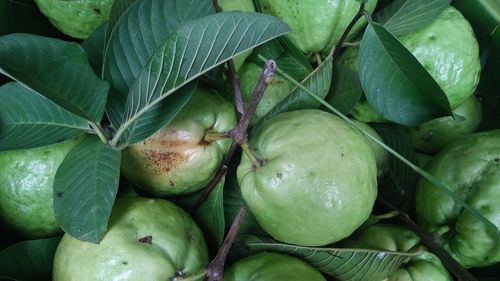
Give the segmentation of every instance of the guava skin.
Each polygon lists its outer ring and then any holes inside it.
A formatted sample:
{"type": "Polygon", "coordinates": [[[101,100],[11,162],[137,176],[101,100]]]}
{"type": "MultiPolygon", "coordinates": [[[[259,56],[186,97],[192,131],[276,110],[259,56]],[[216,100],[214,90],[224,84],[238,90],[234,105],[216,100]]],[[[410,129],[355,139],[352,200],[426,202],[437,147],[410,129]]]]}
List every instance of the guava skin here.
{"type": "Polygon", "coordinates": [[[168,201],[159,199],[138,198],[123,198],[116,201],[109,221],[108,230],[99,244],[81,241],[73,238],[67,234],[64,235],[57,249],[54,260],[53,281],[110,281],[171,280],[177,274],[181,273],[187,275],[196,273],[208,264],[207,248],[201,231],[185,211],[168,201]]]}
{"type": "MultiPolygon", "coordinates": [[[[435,156],[426,166],[427,172],[444,182],[458,196],[481,214],[498,228],[500,227],[500,130],[477,133],[461,138],[448,146],[435,156]]],[[[433,232],[449,226],[450,230],[442,236],[442,242],[445,249],[464,267],[480,267],[490,265],[500,261],[500,240],[497,232],[489,227],[459,205],[450,197],[426,180],[422,180],[417,184],[416,195],[416,210],[418,221],[427,231],[433,232]]]]}
{"type": "MultiPolygon", "coordinates": [[[[271,84],[267,86],[264,94],[259,103],[253,116],[252,116],[250,124],[254,125],[275,106],[289,95],[294,88],[294,84],[281,75],[277,73],[276,74],[271,84]]],[[[239,71],[240,83],[243,101],[248,104],[262,72],[262,67],[261,67],[254,63],[246,63],[239,71]]]]}
{"type": "Polygon", "coordinates": [[[210,181],[220,164],[231,143],[231,139],[208,141],[204,138],[207,132],[213,132],[222,133],[234,128],[236,124],[236,117],[234,109],[231,103],[213,91],[198,88],[186,105],[173,120],[154,135],[139,143],[123,149],[121,171],[125,177],[140,188],[157,196],[179,195],[192,193],[204,187],[210,181]]]}
{"type": "Polygon", "coordinates": [[[60,228],[56,220],[53,209],[53,185],[55,176],[59,166],[70,151],[78,142],[79,138],[74,138],[63,142],[35,148],[0,152],[0,216],[3,221],[12,228],[27,238],[32,239],[43,238],[56,235],[61,232],[60,228]]]}
{"type": "Polygon", "coordinates": [[[255,167],[246,155],[242,156],[241,162],[237,169],[237,177],[244,200],[262,228],[275,239],[288,243],[306,246],[321,246],[338,241],[348,236],[369,217],[376,197],[377,171],[375,156],[367,140],[344,121],[332,114],[318,110],[299,110],[280,114],[264,123],[249,143],[257,156],[266,162],[262,167],[255,167]]]}
{"type": "Polygon", "coordinates": [[[406,130],[416,150],[426,153],[436,153],[448,144],[462,136],[468,135],[474,132],[480,124],[482,115],[482,110],[480,102],[475,96],[472,96],[452,112],[459,115],[465,119],[455,119],[450,116],[443,117],[431,120],[415,127],[409,127],[406,130]]]}
{"type": "MultiPolygon", "coordinates": [[[[373,150],[377,165],[378,171],[378,176],[380,177],[384,175],[388,168],[388,164],[389,156],[388,152],[381,146],[371,139],[366,136],[364,136],[362,132],[360,132],[367,140],[369,142],[370,146],[373,150]]],[[[359,127],[374,137],[378,140],[383,143],[383,140],[377,132],[368,124],[357,120],[352,121],[359,127]]]]}
{"type": "Polygon", "coordinates": [[[34,0],[43,14],[49,18],[50,22],[62,32],[72,37],[80,39],[85,39],[102,23],[108,19],[114,0],[75,0],[71,1],[63,0],[34,0]]]}
{"type": "Polygon", "coordinates": [[[245,258],[238,261],[225,271],[223,280],[228,281],[274,281],[278,280],[297,281],[326,281],[322,274],[310,265],[298,258],[281,254],[267,252],[263,252],[245,258]]]}
{"type": "Polygon", "coordinates": [[[450,5],[429,25],[417,31],[399,38],[403,44],[418,60],[436,81],[445,93],[450,103],[452,110],[456,108],[468,99],[473,93],[479,81],[480,71],[479,47],[472,28],[469,22],[464,18],[460,12],[450,5]]]}
{"type": "MultiPolygon", "coordinates": [[[[417,234],[401,226],[395,225],[391,225],[378,224],[369,227],[359,236],[357,240],[365,245],[376,249],[392,251],[401,251],[406,252],[417,246],[420,240],[417,234]]],[[[427,251],[413,258],[406,264],[398,269],[389,276],[385,281],[451,281],[453,280],[443,265],[438,257],[427,251]]]]}
{"type": "MultiPolygon", "coordinates": [[[[276,16],[288,25],[292,31],[286,35],[304,54],[321,53],[326,56],[332,48],[339,40],[341,36],[351,21],[359,10],[360,2],[355,0],[260,0],[261,7],[263,12],[276,16]]],[[[354,38],[366,24],[366,20],[362,17],[354,26],[349,35],[348,40],[354,38]]],[[[364,8],[371,13],[375,8],[378,0],[368,0],[364,8]]]]}

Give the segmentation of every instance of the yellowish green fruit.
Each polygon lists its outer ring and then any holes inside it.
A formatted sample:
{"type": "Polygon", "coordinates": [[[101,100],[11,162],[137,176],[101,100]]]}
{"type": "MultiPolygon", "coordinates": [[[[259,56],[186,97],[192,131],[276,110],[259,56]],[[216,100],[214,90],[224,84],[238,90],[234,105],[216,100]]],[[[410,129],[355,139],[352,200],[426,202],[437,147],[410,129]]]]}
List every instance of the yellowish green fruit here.
{"type": "MultiPolygon", "coordinates": [[[[366,136],[365,136],[371,147],[374,153],[377,165],[378,171],[378,176],[380,177],[384,175],[388,168],[388,163],[389,155],[387,151],[380,145],[373,140],[366,136]]],[[[369,124],[355,120],[353,120],[357,126],[374,137],[379,141],[383,143],[383,139],[380,136],[369,124]]],[[[362,132],[359,133],[363,134],[362,132]]]]}
{"type": "MultiPolygon", "coordinates": [[[[107,231],[102,240],[97,244],[78,240],[65,233],[57,249],[54,260],[53,281],[120,281],[171,280],[177,275],[191,275],[198,272],[208,264],[207,248],[201,231],[185,211],[168,201],[160,199],[137,198],[123,198],[116,201],[112,211],[107,231]]],[[[199,278],[192,281],[203,280],[199,278]]]]}
{"type": "Polygon", "coordinates": [[[279,280],[294,281],[326,281],[326,280],[321,273],[305,262],[295,257],[275,253],[263,252],[240,260],[234,264],[224,272],[224,281],[247,281],[251,280],[260,281],[275,281],[279,280]]]}
{"type": "Polygon", "coordinates": [[[228,131],[236,126],[236,117],[233,105],[218,94],[210,90],[198,88],[186,105],[173,120],[154,135],[140,143],[127,147],[122,154],[121,171],[125,177],[140,188],[157,196],[177,195],[191,193],[201,189],[209,182],[215,173],[230,145],[231,139],[211,139],[211,135],[228,131]]]}
{"type": "Polygon", "coordinates": [[[34,0],[43,14],[49,18],[50,22],[62,32],[72,37],[80,39],[85,39],[100,25],[109,18],[109,16],[114,0],[74,0],[70,1],[66,0],[34,0]]]}
{"type": "Polygon", "coordinates": [[[59,143],[51,145],[35,148],[0,152],[0,216],[5,223],[24,236],[31,239],[42,238],[52,236],[57,234],[61,231],[55,217],[53,209],[53,185],[55,176],[58,168],[66,156],[78,142],[80,138],[76,138],[59,143]]]}
{"type": "Polygon", "coordinates": [[[320,246],[338,241],[348,236],[369,217],[376,197],[377,189],[377,169],[374,153],[365,138],[337,116],[318,110],[300,110],[280,114],[264,123],[250,141],[250,146],[255,152],[256,156],[264,160],[264,164],[257,168],[245,154],[237,170],[237,176],[243,198],[262,228],[275,239],[288,243],[307,246],[320,246]]]}

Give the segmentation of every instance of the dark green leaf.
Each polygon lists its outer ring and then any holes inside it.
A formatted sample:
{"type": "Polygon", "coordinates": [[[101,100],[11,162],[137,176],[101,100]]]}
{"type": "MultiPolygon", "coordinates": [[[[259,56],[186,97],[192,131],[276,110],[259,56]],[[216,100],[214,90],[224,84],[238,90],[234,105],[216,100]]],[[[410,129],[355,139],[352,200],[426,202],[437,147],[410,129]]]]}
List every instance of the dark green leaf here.
{"type": "MultiPolygon", "coordinates": [[[[296,65],[300,66],[303,70],[304,76],[297,79],[295,79],[300,81],[300,80],[304,79],[307,75],[313,71],[313,70],[309,61],[309,60],[300,49],[296,46],[286,37],[283,36],[278,38],[277,39],[286,51],[288,53],[288,57],[292,58],[294,61],[296,65]]],[[[283,66],[282,69],[284,69],[283,66]]]]}
{"type": "Polygon", "coordinates": [[[421,252],[410,253],[396,252],[366,249],[306,247],[280,243],[268,238],[264,238],[248,235],[243,235],[238,237],[232,249],[233,255],[246,256],[264,251],[268,251],[293,255],[298,257],[304,260],[320,271],[343,281],[378,281],[382,280],[404,263],[421,252]]]}
{"type": "Polygon", "coordinates": [[[0,150],[8,150],[26,148],[31,148],[55,143],[72,137],[82,133],[89,128],[87,121],[60,108],[49,100],[16,82],[11,82],[0,87],[0,150]]]}
{"type": "Polygon", "coordinates": [[[120,18],[126,11],[136,0],[114,0],[110,13],[108,20],[108,23],[105,29],[105,32],[104,43],[107,44],[112,33],[117,23],[120,18]]]}
{"type": "Polygon", "coordinates": [[[80,45],[56,39],[27,34],[11,34],[0,37],[0,72],[25,85],[46,97],[63,108],[71,112],[94,122],[99,122],[102,116],[106,102],[109,84],[98,79],[89,64],[86,54],[80,45]]]}
{"type": "Polygon", "coordinates": [[[276,18],[266,14],[235,12],[223,12],[192,21],[184,25],[177,31],[171,34],[165,42],[155,52],[152,58],[135,82],[129,93],[125,110],[124,118],[117,134],[124,132],[121,139],[122,143],[135,143],[148,137],[156,131],[159,125],[149,121],[151,114],[158,115],[151,111],[157,104],[181,87],[189,83],[208,71],[245,51],[279,36],[289,31],[288,27],[276,18]],[[144,121],[137,127],[139,117],[144,121]]]}
{"type": "Polygon", "coordinates": [[[88,136],[73,149],[62,162],[56,174],[54,182],[54,211],[57,220],[64,231],[77,239],[96,243],[100,241],[106,230],[108,221],[118,188],[121,155],[120,151],[112,149],[103,143],[95,136],[88,136]]]}
{"type": "Polygon", "coordinates": [[[54,238],[23,241],[13,245],[0,252],[0,278],[5,278],[20,281],[31,281],[36,280],[38,281],[51,280],[54,254],[61,238],[59,236],[54,238]]]}
{"type": "Polygon", "coordinates": [[[331,105],[337,109],[342,113],[346,115],[350,113],[354,107],[361,97],[363,91],[359,79],[359,73],[348,67],[343,65],[339,65],[335,64],[333,70],[332,86],[328,95],[325,100],[331,105]]]}
{"type": "Polygon", "coordinates": [[[369,104],[381,115],[388,120],[405,125],[416,125],[435,118],[452,114],[446,95],[433,78],[417,60],[399,41],[380,25],[376,23],[371,23],[366,30],[361,43],[359,55],[360,80],[369,104]]]}
{"type": "MultiPolygon", "coordinates": [[[[103,71],[103,77],[111,83],[110,99],[106,107],[107,114],[114,128],[118,128],[124,116],[122,116],[129,91],[133,83],[142,71],[159,45],[161,45],[171,33],[177,30],[180,26],[188,21],[215,13],[211,0],[191,0],[187,1],[169,0],[145,0],[139,1],[123,0],[116,3],[113,9],[117,16],[121,15],[114,26],[109,38],[106,49],[103,71]]],[[[113,26],[111,18],[108,30],[113,26]]]]}
{"type": "Polygon", "coordinates": [[[88,56],[91,65],[95,73],[96,73],[99,77],[102,71],[103,57],[105,43],[104,39],[107,23],[105,22],[99,26],[96,30],[90,34],[88,38],[81,44],[88,56]]]}
{"type": "Polygon", "coordinates": [[[430,23],[450,4],[451,0],[397,0],[387,6],[375,15],[375,21],[381,24],[390,32],[395,36],[401,36],[415,31],[425,26],[430,23]]]}

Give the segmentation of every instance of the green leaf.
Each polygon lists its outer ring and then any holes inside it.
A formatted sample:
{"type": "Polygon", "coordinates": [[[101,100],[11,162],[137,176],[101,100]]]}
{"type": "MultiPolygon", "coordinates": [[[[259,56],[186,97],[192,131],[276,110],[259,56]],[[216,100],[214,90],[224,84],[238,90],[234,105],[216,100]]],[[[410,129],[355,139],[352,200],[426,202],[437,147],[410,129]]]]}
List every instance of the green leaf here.
{"type": "Polygon", "coordinates": [[[375,21],[383,25],[389,32],[395,36],[401,36],[415,31],[425,26],[430,23],[450,4],[451,0],[397,0],[387,6],[375,15],[375,21]]]}
{"type": "Polygon", "coordinates": [[[5,278],[20,281],[30,281],[35,280],[40,281],[47,280],[47,281],[51,280],[54,254],[61,238],[59,237],[54,238],[23,241],[13,245],[0,252],[0,278],[5,278]]]}
{"type": "Polygon", "coordinates": [[[161,45],[171,33],[177,30],[182,24],[195,19],[215,13],[211,0],[191,0],[187,1],[167,0],[145,0],[139,1],[123,0],[116,3],[113,9],[119,19],[114,26],[111,18],[108,29],[112,29],[106,49],[102,76],[111,83],[110,97],[106,109],[107,114],[113,127],[117,129],[122,121],[125,105],[129,91],[137,77],[141,74],[145,65],[149,62],[157,47],[161,45]]]}
{"type": "Polygon", "coordinates": [[[57,221],[65,232],[78,239],[98,243],[106,231],[108,221],[118,188],[121,154],[120,150],[114,150],[104,144],[95,136],[88,136],[73,149],[62,162],[56,174],[54,182],[54,210],[57,221]]]}
{"type": "Polygon", "coordinates": [[[11,34],[0,37],[0,72],[23,84],[51,100],[58,105],[74,114],[94,122],[99,122],[103,114],[109,87],[108,83],[98,79],[89,64],[86,54],[81,46],[77,44],[56,39],[27,34],[11,34]]]}
{"type": "Polygon", "coordinates": [[[269,251],[297,256],[310,264],[318,270],[324,273],[344,281],[379,281],[384,279],[400,266],[421,252],[410,253],[366,249],[306,247],[280,243],[268,238],[264,238],[248,235],[242,235],[237,238],[231,250],[233,255],[246,256],[264,251],[269,251]]]}
{"type": "Polygon", "coordinates": [[[333,70],[332,86],[328,95],[325,100],[331,105],[336,108],[341,112],[346,115],[350,113],[358,101],[360,100],[363,90],[360,83],[359,76],[358,72],[344,65],[339,65],[335,64],[333,70]]]}
{"type": "Polygon", "coordinates": [[[434,79],[408,50],[382,26],[376,23],[371,23],[366,30],[361,43],[359,57],[360,80],[369,104],[381,115],[388,120],[405,125],[417,125],[426,121],[447,115],[453,115],[449,103],[445,94],[434,79]]]}
{"type": "Polygon", "coordinates": [[[11,82],[0,87],[0,150],[8,150],[26,148],[30,148],[52,144],[72,137],[82,133],[90,128],[87,121],[70,113],[54,104],[49,100],[16,82],[11,82]]]}
{"type": "Polygon", "coordinates": [[[86,40],[81,44],[88,56],[90,64],[97,75],[100,75],[102,71],[103,57],[104,48],[105,44],[104,38],[107,24],[106,22],[102,23],[97,29],[92,32],[86,40]]]}
{"type": "Polygon", "coordinates": [[[105,34],[104,41],[106,46],[112,33],[117,23],[120,18],[126,11],[136,0],[114,0],[110,13],[108,20],[108,23],[105,29],[105,34]]]}
{"type": "Polygon", "coordinates": [[[135,143],[148,137],[155,132],[158,125],[146,120],[150,118],[151,110],[161,101],[180,88],[217,66],[247,50],[281,35],[289,31],[288,27],[276,18],[265,14],[237,12],[223,12],[192,21],[184,25],[177,31],[171,34],[165,42],[158,48],[150,61],[135,82],[129,93],[123,121],[116,135],[121,138],[122,143],[135,143]],[[137,127],[139,117],[145,121],[137,127]]]}

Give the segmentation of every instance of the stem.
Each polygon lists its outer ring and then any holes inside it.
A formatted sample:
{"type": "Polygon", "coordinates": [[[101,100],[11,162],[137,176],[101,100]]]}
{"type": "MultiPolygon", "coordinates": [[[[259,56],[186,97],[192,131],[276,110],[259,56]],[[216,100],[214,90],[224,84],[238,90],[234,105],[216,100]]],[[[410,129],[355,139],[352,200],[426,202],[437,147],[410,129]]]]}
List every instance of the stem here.
{"type": "Polygon", "coordinates": [[[207,281],[222,281],[223,274],[225,262],[227,258],[228,253],[231,248],[238,233],[242,223],[247,213],[247,209],[243,206],[239,211],[235,218],[227,235],[223,243],[216,256],[210,263],[207,269],[208,270],[207,277],[207,281]]]}
{"type": "Polygon", "coordinates": [[[343,46],[343,43],[352,29],[359,19],[363,16],[365,12],[364,7],[364,0],[360,5],[360,6],[357,13],[346,28],[346,29],[337,43],[334,48],[331,54],[332,56],[332,60],[334,63],[340,52],[343,46]]]}
{"type": "Polygon", "coordinates": [[[384,214],[374,216],[374,218],[378,220],[382,220],[394,218],[398,216],[399,215],[399,211],[395,210],[393,210],[389,212],[384,214]]]}
{"type": "Polygon", "coordinates": [[[207,131],[204,136],[203,139],[204,141],[209,142],[226,139],[231,137],[230,134],[230,132],[226,132],[220,133],[219,132],[207,131]]]}
{"type": "Polygon", "coordinates": [[[248,143],[244,143],[239,146],[241,147],[243,151],[251,161],[253,163],[254,167],[261,167],[263,163],[260,162],[262,161],[258,159],[248,145],[248,143]]]}
{"type": "Polygon", "coordinates": [[[344,42],[342,45],[342,47],[356,47],[360,45],[361,43],[361,41],[357,41],[353,42],[344,42]]]}
{"type": "Polygon", "coordinates": [[[399,212],[398,218],[401,221],[418,235],[421,239],[421,244],[425,245],[428,249],[432,251],[443,263],[448,270],[456,277],[460,280],[469,281],[478,281],[475,277],[465,269],[445,250],[444,250],[436,236],[429,234],[425,231],[417,224],[405,213],[400,210],[395,206],[383,198],[379,196],[378,201],[387,207],[391,209],[399,212]]]}
{"type": "Polygon", "coordinates": [[[242,96],[240,82],[239,76],[236,71],[234,63],[232,59],[227,62],[227,65],[228,69],[227,73],[233,89],[237,111],[242,114],[244,114],[244,109],[242,96]]]}
{"type": "Polygon", "coordinates": [[[322,61],[321,57],[319,53],[315,53],[315,58],[318,65],[319,65],[323,62],[322,61]]]}
{"type": "Polygon", "coordinates": [[[108,144],[108,141],[104,131],[101,126],[93,122],[89,122],[89,124],[94,132],[96,133],[101,141],[102,142],[105,144],[108,144]]]}
{"type": "Polygon", "coordinates": [[[203,280],[203,279],[207,274],[208,270],[205,268],[192,275],[186,276],[178,276],[173,278],[172,281],[192,281],[203,280]]]}

